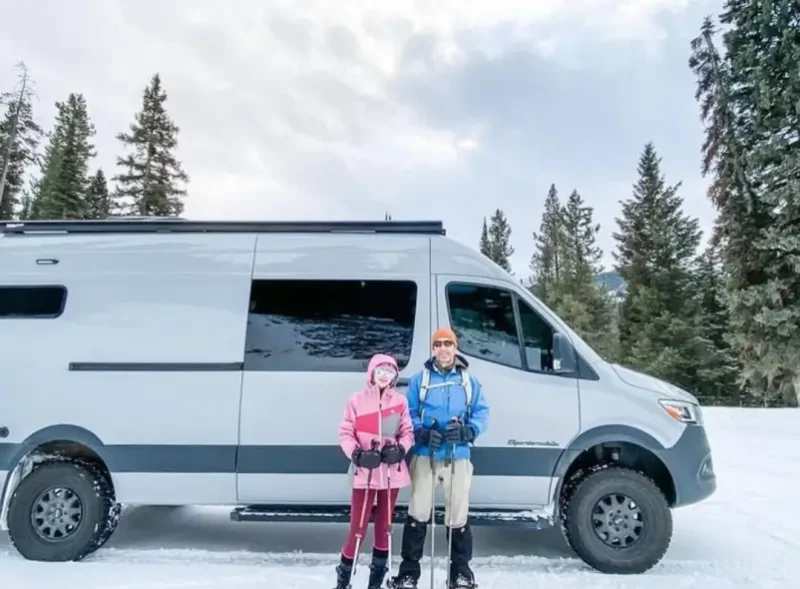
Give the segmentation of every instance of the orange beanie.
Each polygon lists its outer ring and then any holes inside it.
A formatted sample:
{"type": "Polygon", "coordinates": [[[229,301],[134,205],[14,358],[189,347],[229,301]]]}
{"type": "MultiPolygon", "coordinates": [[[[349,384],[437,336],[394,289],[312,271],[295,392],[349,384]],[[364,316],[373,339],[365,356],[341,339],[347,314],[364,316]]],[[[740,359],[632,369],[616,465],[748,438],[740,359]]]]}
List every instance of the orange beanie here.
{"type": "Polygon", "coordinates": [[[455,333],[449,328],[444,327],[440,328],[433,333],[432,339],[432,343],[438,340],[448,340],[452,341],[457,346],[457,339],[455,333]]]}

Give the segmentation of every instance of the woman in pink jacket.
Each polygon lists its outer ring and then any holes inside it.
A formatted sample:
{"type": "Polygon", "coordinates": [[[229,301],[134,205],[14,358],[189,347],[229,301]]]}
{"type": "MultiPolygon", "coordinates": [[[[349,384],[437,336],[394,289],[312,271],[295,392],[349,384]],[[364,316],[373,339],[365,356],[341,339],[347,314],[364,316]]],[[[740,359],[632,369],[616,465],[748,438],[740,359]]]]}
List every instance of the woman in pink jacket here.
{"type": "Polygon", "coordinates": [[[367,381],[364,390],[349,396],[339,430],[340,446],[347,457],[351,459],[354,472],[351,502],[351,521],[347,538],[341,551],[341,561],[337,568],[337,589],[349,589],[354,565],[372,510],[373,503],[377,498],[377,508],[374,514],[374,542],[368,589],[379,589],[387,572],[390,549],[390,526],[399,489],[410,485],[410,475],[404,459],[407,451],[413,446],[413,430],[406,397],[394,388],[399,371],[396,361],[390,355],[378,354],[371,358],[367,372],[367,381]]]}

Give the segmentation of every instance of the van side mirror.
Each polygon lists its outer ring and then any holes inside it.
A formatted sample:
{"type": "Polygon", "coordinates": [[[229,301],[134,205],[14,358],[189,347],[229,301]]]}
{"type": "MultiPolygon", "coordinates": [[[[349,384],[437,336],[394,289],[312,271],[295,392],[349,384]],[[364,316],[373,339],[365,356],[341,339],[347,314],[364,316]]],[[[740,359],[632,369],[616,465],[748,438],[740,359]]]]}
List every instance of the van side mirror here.
{"type": "Polygon", "coordinates": [[[555,372],[568,374],[577,372],[577,360],[574,348],[569,340],[561,333],[555,332],[553,335],[553,368],[555,372]]]}

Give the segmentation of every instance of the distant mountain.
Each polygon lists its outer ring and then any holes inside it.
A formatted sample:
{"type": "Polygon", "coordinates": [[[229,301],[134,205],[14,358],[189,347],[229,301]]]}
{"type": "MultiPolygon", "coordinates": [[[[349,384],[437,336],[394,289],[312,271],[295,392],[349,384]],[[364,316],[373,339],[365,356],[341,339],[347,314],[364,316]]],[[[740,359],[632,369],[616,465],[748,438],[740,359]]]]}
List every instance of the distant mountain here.
{"type": "Polygon", "coordinates": [[[624,280],[617,271],[612,270],[598,274],[595,280],[596,284],[597,284],[616,296],[621,297],[625,295],[627,288],[627,286],[624,280]]]}

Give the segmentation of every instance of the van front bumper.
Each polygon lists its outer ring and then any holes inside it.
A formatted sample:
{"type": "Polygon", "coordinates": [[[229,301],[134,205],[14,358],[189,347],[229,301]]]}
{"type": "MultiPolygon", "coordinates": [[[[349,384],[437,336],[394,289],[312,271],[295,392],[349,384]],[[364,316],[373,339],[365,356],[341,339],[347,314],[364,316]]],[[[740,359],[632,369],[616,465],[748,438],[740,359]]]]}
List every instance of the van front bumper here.
{"type": "Polygon", "coordinates": [[[706,431],[703,426],[687,425],[682,435],[673,447],[659,452],[660,457],[669,470],[675,486],[676,496],[674,507],[678,507],[697,503],[709,497],[716,491],[717,485],[711,450],[706,431]]]}

